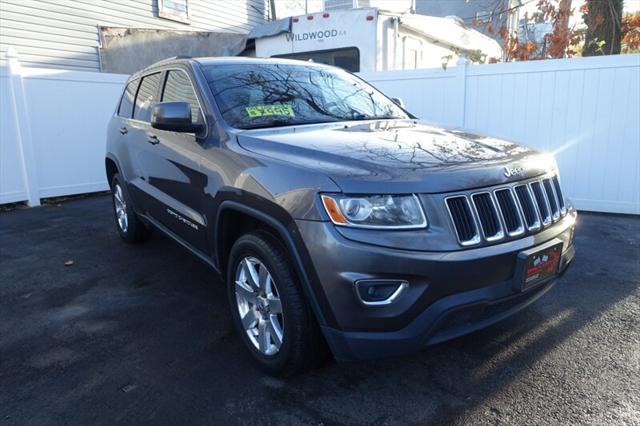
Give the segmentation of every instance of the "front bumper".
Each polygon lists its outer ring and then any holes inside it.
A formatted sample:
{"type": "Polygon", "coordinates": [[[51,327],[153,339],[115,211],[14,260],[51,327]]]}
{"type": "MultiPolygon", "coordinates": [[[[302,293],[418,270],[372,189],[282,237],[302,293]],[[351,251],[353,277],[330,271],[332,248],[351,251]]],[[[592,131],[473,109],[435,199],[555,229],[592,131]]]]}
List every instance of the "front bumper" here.
{"type": "MultiPolygon", "coordinates": [[[[402,330],[384,332],[357,332],[341,331],[328,327],[323,327],[323,331],[336,359],[342,361],[363,360],[397,356],[418,351],[423,347],[455,338],[486,327],[502,320],[525,308],[550,290],[556,282],[556,277],[524,292],[514,294],[511,280],[492,286],[456,294],[444,298],[436,302],[424,311],[402,330]]],[[[572,245],[563,255],[562,273],[566,270],[575,253],[572,245]]]]}
{"type": "Polygon", "coordinates": [[[312,260],[320,285],[337,324],[322,325],[323,333],[337,360],[371,359],[399,355],[414,352],[425,346],[460,336],[487,326],[510,316],[538,299],[554,285],[556,276],[523,292],[515,290],[514,279],[518,253],[547,243],[553,240],[562,241],[563,245],[560,273],[564,272],[574,257],[573,232],[575,216],[568,216],[540,233],[502,244],[480,248],[450,252],[426,252],[398,250],[354,242],[343,237],[327,222],[297,221],[298,228],[312,260]],[[401,279],[409,282],[409,287],[394,303],[383,306],[364,306],[356,296],[353,283],[360,279],[401,279]]]}

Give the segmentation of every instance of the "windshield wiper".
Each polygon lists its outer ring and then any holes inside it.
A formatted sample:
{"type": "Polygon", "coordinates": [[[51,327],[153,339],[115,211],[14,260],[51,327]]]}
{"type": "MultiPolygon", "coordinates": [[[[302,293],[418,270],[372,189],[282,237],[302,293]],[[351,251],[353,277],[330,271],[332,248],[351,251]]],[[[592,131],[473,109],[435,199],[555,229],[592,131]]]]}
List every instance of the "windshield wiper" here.
{"type": "Polygon", "coordinates": [[[246,130],[255,129],[270,128],[281,127],[298,125],[315,124],[330,123],[335,122],[335,120],[313,121],[300,121],[278,120],[269,121],[271,122],[252,125],[247,125],[239,128],[246,130]]]}
{"type": "Polygon", "coordinates": [[[347,120],[359,121],[372,120],[394,119],[403,119],[403,117],[400,117],[392,115],[370,116],[362,114],[359,114],[349,119],[344,119],[347,120]]]}

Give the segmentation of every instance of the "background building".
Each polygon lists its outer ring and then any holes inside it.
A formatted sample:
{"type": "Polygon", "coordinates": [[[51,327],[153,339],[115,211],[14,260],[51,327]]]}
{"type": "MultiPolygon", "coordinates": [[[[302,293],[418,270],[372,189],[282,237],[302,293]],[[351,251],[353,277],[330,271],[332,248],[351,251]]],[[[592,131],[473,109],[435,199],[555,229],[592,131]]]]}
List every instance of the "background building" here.
{"type": "Polygon", "coordinates": [[[517,33],[520,16],[520,12],[523,4],[523,0],[415,0],[415,5],[416,13],[425,15],[445,17],[446,16],[458,16],[466,25],[471,25],[475,28],[493,38],[500,41],[499,32],[500,28],[505,27],[509,33],[517,33]],[[478,21],[479,25],[472,25],[478,21]],[[487,30],[492,27],[492,31],[487,30]]]}
{"type": "MultiPolygon", "coordinates": [[[[189,46],[199,52],[217,53],[217,50],[207,50],[216,45],[216,37],[203,37],[203,33],[231,34],[223,41],[227,44],[234,40],[232,34],[247,35],[253,27],[266,21],[270,14],[269,0],[0,0],[0,66],[6,63],[6,52],[10,45],[19,53],[23,66],[70,69],[89,71],[123,71],[123,63],[110,63],[107,70],[102,57],[105,40],[104,28],[115,29],[107,34],[116,42],[124,61],[132,61],[144,51],[152,62],[155,53],[172,56],[171,47],[181,36],[190,37],[189,46]],[[148,41],[148,45],[127,57],[128,52],[121,49],[126,37],[133,37],[138,29],[154,30],[137,36],[136,43],[141,39],[148,41]],[[158,52],[159,43],[167,38],[172,41],[161,43],[166,52],[158,52]]],[[[179,43],[174,50],[181,50],[179,43]]]]}

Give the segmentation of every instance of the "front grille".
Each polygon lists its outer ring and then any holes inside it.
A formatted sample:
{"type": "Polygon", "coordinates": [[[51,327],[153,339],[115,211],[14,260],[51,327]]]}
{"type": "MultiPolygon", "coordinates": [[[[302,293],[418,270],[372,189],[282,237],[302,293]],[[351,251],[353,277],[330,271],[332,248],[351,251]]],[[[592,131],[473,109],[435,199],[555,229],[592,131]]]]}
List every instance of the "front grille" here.
{"type": "Polygon", "coordinates": [[[531,230],[538,230],[541,226],[538,214],[531,191],[527,185],[520,185],[515,187],[515,191],[528,229],[531,230]]]}
{"type": "Polygon", "coordinates": [[[521,235],[528,231],[533,232],[558,220],[565,215],[567,211],[560,187],[558,177],[554,175],[526,183],[475,192],[468,194],[461,194],[445,198],[447,207],[459,242],[464,246],[478,244],[482,241],[491,242],[521,235]]]}
{"type": "Polygon", "coordinates": [[[496,206],[494,203],[490,193],[487,192],[483,193],[472,194],[472,198],[473,202],[485,239],[489,241],[496,239],[502,238],[503,233],[496,206]]]}
{"type": "Polygon", "coordinates": [[[466,196],[450,197],[446,201],[450,214],[452,220],[454,224],[456,232],[459,242],[463,245],[467,245],[474,244],[480,241],[477,228],[474,217],[466,196]]]}
{"type": "Polygon", "coordinates": [[[543,187],[541,181],[531,182],[531,188],[533,192],[536,203],[537,208],[541,218],[544,225],[551,223],[551,216],[549,204],[543,187]]]}
{"type": "Polygon", "coordinates": [[[560,185],[558,176],[556,174],[552,179],[555,191],[559,204],[561,210],[561,214],[564,215],[566,212],[566,206],[560,185]]]}
{"type": "Polygon", "coordinates": [[[513,195],[511,189],[501,189],[494,192],[496,196],[508,234],[512,236],[518,235],[524,233],[524,228],[519,210],[513,195]]]}
{"type": "Polygon", "coordinates": [[[555,191],[552,185],[551,179],[543,179],[543,184],[547,197],[549,204],[554,220],[558,219],[560,215],[560,211],[559,204],[556,198],[555,191]]]}

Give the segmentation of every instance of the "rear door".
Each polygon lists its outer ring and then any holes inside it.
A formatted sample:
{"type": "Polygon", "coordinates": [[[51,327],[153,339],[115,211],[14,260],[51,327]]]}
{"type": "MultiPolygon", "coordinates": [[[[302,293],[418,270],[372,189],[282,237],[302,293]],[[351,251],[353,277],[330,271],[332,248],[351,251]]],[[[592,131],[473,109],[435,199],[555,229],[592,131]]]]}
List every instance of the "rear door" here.
{"type": "Polygon", "coordinates": [[[125,135],[129,162],[131,169],[127,177],[130,187],[130,191],[134,198],[137,211],[147,215],[154,216],[154,212],[160,209],[158,202],[151,194],[153,192],[150,186],[148,176],[148,164],[147,157],[151,154],[149,136],[151,131],[150,120],[152,107],[158,102],[160,81],[162,76],[161,71],[142,76],[138,85],[132,110],[132,118],[129,120],[125,135]]]}
{"type": "Polygon", "coordinates": [[[113,150],[113,154],[118,158],[121,175],[128,183],[136,178],[136,168],[132,161],[135,156],[135,148],[133,144],[130,132],[132,127],[133,106],[140,79],[130,80],[126,86],[117,109],[116,114],[109,126],[109,131],[108,140],[116,142],[110,144],[109,149],[113,150]]]}
{"type": "MultiPolygon", "coordinates": [[[[180,133],[155,129],[150,126],[150,108],[148,113],[140,111],[139,118],[146,123],[140,126],[140,136],[145,142],[140,163],[144,173],[144,183],[143,188],[146,194],[149,215],[172,233],[199,250],[206,251],[206,221],[203,214],[204,190],[207,180],[205,175],[200,172],[200,160],[202,149],[197,136],[192,133],[180,133]]],[[[171,68],[154,77],[152,84],[147,87],[143,78],[139,92],[157,93],[157,97],[146,103],[152,106],[158,102],[187,102],[191,107],[193,123],[205,123],[200,103],[187,70],[182,68],[171,68]],[[155,85],[158,90],[154,92],[155,85]]],[[[141,100],[144,106],[149,95],[143,94],[141,100]]]]}

